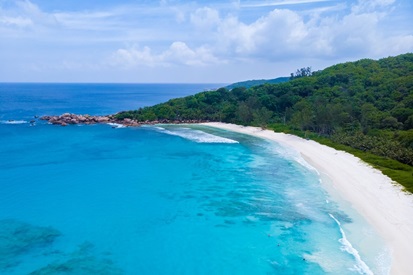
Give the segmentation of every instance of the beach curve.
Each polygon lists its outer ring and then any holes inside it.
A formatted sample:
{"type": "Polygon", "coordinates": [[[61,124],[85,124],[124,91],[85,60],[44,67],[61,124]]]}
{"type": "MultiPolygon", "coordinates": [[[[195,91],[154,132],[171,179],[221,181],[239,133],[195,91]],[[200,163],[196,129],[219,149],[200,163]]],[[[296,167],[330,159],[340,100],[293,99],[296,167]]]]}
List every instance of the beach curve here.
{"type": "Polygon", "coordinates": [[[413,253],[413,195],[403,191],[401,186],[395,183],[389,178],[351,154],[308,140],[292,135],[265,130],[257,127],[241,126],[233,124],[210,122],[201,124],[207,126],[254,136],[276,142],[299,152],[305,160],[318,170],[321,176],[326,176],[331,180],[332,188],[358,212],[377,232],[383,239],[391,252],[391,274],[413,274],[413,265],[410,258],[413,253]]]}

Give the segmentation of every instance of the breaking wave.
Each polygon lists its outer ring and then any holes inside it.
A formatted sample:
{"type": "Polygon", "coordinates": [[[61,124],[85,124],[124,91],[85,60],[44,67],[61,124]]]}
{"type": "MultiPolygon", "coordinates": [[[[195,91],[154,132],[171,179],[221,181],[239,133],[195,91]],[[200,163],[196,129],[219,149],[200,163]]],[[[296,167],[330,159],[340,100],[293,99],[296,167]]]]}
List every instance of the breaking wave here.
{"type": "Polygon", "coordinates": [[[356,264],[354,265],[354,269],[361,274],[373,275],[374,274],[367,265],[361,258],[358,251],[354,248],[347,238],[341,226],[341,223],[331,214],[329,214],[332,219],[336,222],[339,227],[342,236],[343,237],[339,239],[339,241],[342,245],[341,249],[352,255],[355,259],[356,260],[356,264]]]}
{"type": "Polygon", "coordinates": [[[1,119],[0,124],[26,124],[30,122],[23,120],[22,120],[2,120],[1,119]]]}
{"type": "Polygon", "coordinates": [[[296,162],[307,169],[314,172],[319,175],[319,171],[304,159],[299,152],[289,147],[286,147],[277,143],[277,145],[271,144],[267,144],[267,149],[268,151],[272,151],[279,155],[283,158],[295,161],[296,162]]]}
{"type": "Polygon", "coordinates": [[[124,128],[127,126],[121,125],[123,124],[113,123],[106,123],[111,126],[113,127],[111,128],[124,128]]]}
{"type": "Polygon", "coordinates": [[[227,138],[222,137],[207,133],[199,130],[195,130],[188,128],[179,128],[172,130],[167,130],[163,128],[159,127],[156,128],[160,132],[172,135],[181,137],[198,143],[239,143],[238,141],[227,138]]]}

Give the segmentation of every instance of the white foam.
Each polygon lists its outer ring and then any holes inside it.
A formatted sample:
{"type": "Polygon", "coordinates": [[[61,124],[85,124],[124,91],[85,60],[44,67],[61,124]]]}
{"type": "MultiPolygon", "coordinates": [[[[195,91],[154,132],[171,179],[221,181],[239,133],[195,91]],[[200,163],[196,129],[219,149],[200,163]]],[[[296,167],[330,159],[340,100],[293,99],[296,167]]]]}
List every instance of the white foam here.
{"type": "Polygon", "coordinates": [[[365,274],[372,275],[374,274],[367,265],[361,258],[358,252],[347,239],[345,234],[341,226],[341,223],[331,214],[329,214],[331,218],[335,220],[335,221],[338,225],[342,236],[343,237],[339,239],[339,241],[342,245],[341,249],[352,255],[355,259],[356,260],[356,264],[354,266],[355,271],[356,271],[360,274],[365,274]]]}
{"type": "Polygon", "coordinates": [[[303,158],[299,152],[295,150],[291,150],[291,148],[289,147],[284,146],[278,143],[277,142],[277,146],[274,146],[274,144],[269,145],[267,150],[271,150],[280,155],[284,158],[291,160],[299,164],[308,170],[312,171],[319,175],[319,173],[317,169],[310,164],[303,158]]]}
{"type": "Polygon", "coordinates": [[[112,126],[114,128],[125,128],[126,126],[121,124],[115,123],[107,123],[107,124],[112,126]]]}
{"type": "Polygon", "coordinates": [[[181,137],[198,143],[238,143],[240,142],[234,140],[218,136],[204,132],[199,130],[195,130],[188,128],[179,128],[172,130],[167,130],[160,127],[157,127],[157,129],[164,133],[181,137]]]}
{"type": "Polygon", "coordinates": [[[0,120],[0,124],[25,124],[30,122],[23,120],[2,120],[1,122],[0,120]]]}

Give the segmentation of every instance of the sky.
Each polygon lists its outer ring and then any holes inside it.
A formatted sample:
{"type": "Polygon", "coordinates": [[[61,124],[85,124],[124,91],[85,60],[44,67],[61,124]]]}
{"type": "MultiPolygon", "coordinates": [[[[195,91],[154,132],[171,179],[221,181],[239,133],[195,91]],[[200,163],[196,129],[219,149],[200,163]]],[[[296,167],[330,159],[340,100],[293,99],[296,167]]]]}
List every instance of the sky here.
{"type": "Polygon", "coordinates": [[[252,79],[269,79],[288,75],[303,67],[311,67],[314,72],[335,64],[365,58],[377,59],[413,51],[413,0],[247,0],[214,0],[210,1],[152,0],[0,0],[0,82],[67,82],[184,83],[229,83],[252,79]]]}

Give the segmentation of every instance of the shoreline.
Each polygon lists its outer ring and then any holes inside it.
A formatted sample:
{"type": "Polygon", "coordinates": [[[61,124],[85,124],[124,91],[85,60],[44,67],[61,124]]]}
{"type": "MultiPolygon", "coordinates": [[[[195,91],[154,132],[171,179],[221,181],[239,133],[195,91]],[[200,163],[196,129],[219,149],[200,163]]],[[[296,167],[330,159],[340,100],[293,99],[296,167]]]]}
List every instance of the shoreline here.
{"type": "Polygon", "coordinates": [[[245,134],[273,141],[300,153],[304,159],[320,173],[320,177],[325,176],[331,180],[327,193],[336,192],[378,232],[391,252],[391,261],[390,274],[413,274],[413,265],[410,258],[413,253],[413,195],[403,192],[401,186],[392,182],[392,180],[376,169],[363,162],[358,158],[346,152],[337,150],[310,140],[306,140],[296,136],[253,127],[213,122],[209,122],[202,125],[245,134]]]}

